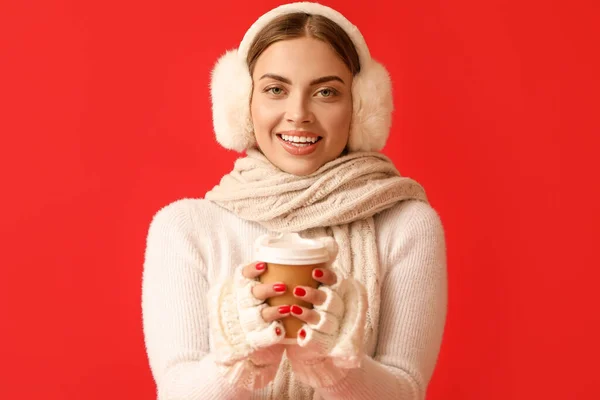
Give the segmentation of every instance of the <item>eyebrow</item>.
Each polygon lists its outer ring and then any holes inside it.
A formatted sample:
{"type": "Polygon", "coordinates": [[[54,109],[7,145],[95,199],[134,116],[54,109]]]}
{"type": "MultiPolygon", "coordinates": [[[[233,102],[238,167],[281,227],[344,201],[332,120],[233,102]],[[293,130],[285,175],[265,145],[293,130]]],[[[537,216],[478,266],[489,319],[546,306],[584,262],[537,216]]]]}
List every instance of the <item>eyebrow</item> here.
{"type": "MultiPolygon", "coordinates": [[[[338,81],[345,85],[343,80],[338,76],[332,75],[328,75],[330,76],[326,76],[312,80],[310,83],[311,86],[331,81],[338,81]]],[[[259,80],[266,79],[264,78],[269,78],[277,80],[287,84],[292,84],[291,80],[282,76],[274,74],[267,73],[262,76],[259,80]]]]}

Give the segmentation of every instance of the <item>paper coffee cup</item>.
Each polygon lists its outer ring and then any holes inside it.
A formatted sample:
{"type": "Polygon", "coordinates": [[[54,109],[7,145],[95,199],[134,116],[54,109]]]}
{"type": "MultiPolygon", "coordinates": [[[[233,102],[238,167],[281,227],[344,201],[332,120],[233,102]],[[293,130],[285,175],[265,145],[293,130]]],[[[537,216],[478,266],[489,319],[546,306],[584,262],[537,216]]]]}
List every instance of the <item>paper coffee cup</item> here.
{"type": "MultiPolygon", "coordinates": [[[[308,308],[312,308],[312,304],[294,297],[293,291],[296,286],[305,286],[316,288],[319,284],[312,276],[313,268],[326,268],[334,251],[335,242],[331,239],[324,241],[313,239],[305,239],[296,233],[262,235],[255,241],[254,260],[267,263],[267,270],[258,277],[262,283],[271,283],[282,282],[286,284],[288,290],[282,295],[269,298],[267,302],[270,306],[289,305],[298,305],[308,308]]],[[[291,344],[296,343],[297,334],[304,322],[292,316],[281,319],[286,332],[286,338],[283,343],[291,344]]]]}

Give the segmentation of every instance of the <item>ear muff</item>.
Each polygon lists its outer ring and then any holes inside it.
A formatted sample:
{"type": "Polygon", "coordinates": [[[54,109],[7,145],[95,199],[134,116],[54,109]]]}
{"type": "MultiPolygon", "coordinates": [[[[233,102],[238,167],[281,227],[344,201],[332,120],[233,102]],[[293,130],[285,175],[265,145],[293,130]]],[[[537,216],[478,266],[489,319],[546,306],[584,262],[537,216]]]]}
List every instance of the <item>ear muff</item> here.
{"type": "Polygon", "coordinates": [[[250,99],[252,88],[252,81],[245,58],[239,57],[237,50],[231,50],[221,57],[212,71],[211,88],[213,123],[217,141],[225,148],[241,152],[254,146],[256,142],[254,137],[253,128],[250,116],[250,99]]]}
{"type": "Polygon", "coordinates": [[[391,80],[385,67],[371,58],[368,48],[359,30],[340,13],[328,7],[315,3],[303,2],[283,5],[272,10],[260,17],[246,33],[238,49],[226,52],[217,62],[212,72],[210,89],[212,102],[213,124],[217,140],[225,148],[241,152],[256,145],[250,113],[250,99],[252,88],[252,81],[246,60],[247,53],[257,33],[273,19],[284,14],[299,12],[323,16],[338,24],[349,36],[357,50],[361,69],[359,73],[354,76],[352,89],[353,103],[353,110],[348,147],[350,151],[379,151],[384,147],[390,130],[393,107],[391,80]]]}
{"type": "Polygon", "coordinates": [[[350,151],[379,151],[384,147],[390,131],[393,106],[393,102],[390,76],[383,65],[371,59],[366,64],[354,78],[352,90],[353,100],[353,113],[348,146],[350,151]]]}

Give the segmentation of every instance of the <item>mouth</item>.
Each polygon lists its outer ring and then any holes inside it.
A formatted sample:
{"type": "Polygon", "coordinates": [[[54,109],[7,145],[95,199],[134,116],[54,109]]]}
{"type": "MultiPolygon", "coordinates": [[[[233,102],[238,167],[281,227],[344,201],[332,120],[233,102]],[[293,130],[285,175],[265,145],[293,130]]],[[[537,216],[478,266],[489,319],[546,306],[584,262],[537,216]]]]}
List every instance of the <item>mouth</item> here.
{"type": "Polygon", "coordinates": [[[316,135],[312,134],[300,135],[288,135],[284,133],[282,134],[278,134],[276,135],[280,143],[285,150],[289,153],[293,155],[306,155],[311,153],[315,151],[319,145],[323,137],[316,135]]]}
{"type": "Polygon", "coordinates": [[[299,147],[306,147],[318,142],[323,138],[320,136],[301,136],[281,134],[277,134],[277,137],[281,140],[289,144],[299,147]]]}

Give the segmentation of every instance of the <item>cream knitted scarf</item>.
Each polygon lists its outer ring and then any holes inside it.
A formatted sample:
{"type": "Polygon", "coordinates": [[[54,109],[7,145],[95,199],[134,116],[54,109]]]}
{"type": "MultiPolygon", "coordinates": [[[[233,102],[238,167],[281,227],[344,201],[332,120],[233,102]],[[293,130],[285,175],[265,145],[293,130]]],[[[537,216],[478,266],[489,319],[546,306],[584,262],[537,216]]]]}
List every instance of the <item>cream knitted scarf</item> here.
{"type": "Polygon", "coordinates": [[[376,343],[380,301],[380,270],[373,216],[401,201],[410,199],[427,200],[424,190],[415,180],[401,176],[390,160],[382,154],[373,152],[354,152],[340,157],[324,165],[310,176],[297,176],[283,172],[275,166],[258,150],[251,149],[247,153],[247,157],[237,160],[232,172],[224,176],[219,184],[206,194],[206,198],[246,220],[256,222],[273,232],[300,232],[305,237],[333,236],[339,246],[338,254],[331,266],[341,278],[353,277],[364,285],[368,296],[365,337],[366,351],[372,355],[376,343]]]}

